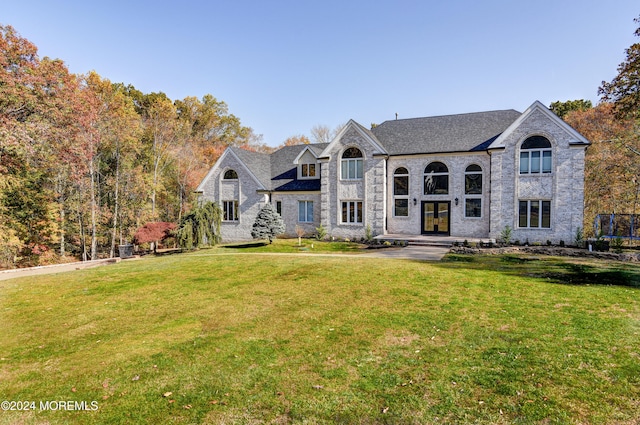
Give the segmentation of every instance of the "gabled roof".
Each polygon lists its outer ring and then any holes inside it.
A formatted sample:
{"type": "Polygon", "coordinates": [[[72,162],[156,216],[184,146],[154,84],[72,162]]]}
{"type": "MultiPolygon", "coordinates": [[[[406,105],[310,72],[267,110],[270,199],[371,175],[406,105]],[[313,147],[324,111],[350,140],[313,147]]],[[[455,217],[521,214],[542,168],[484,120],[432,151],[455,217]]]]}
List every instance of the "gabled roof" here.
{"type": "Polygon", "coordinates": [[[270,156],[271,165],[270,190],[291,191],[310,191],[320,190],[320,179],[309,179],[297,180],[297,169],[296,160],[307,150],[311,151],[314,156],[318,157],[328,144],[316,144],[302,145],[286,146],[274,152],[270,156]]]}
{"type": "Polygon", "coordinates": [[[402,155],[476,151],[485,149],[521,115],[518,111],[512,110],[493,111],[442,116],[386,121],[372,129],[371,132],[387,150],[390,155],[402,155]]]}
{"type": "Polygon", "coordinates": [[[340,141],[344,135],[348,130],[353,129],[357,132],[368,142],[373,146],[374,150],[373,154],[375,155],[388,153],[385,148],[371,131],[367,129],[352,119],[350,119],[347,123],[328,145],[320,155],[323,158],[328,158],[335,144],[340,143],[340,141]]]}
{"type": "Polygon", "coordinates": [[[270,185],[271,169],[269,154],[254,152],[239,148],[233,147],[231,149],[236,155],[256,177],[262,185],[263,187],[268,189],[270,185]]]}
{"type": "Polygon", "coordinates": [[[251,152],[238,148],[228,147],[223,153],[196,189],[195,192],[203,192],[206,183],[225,161],[229,157],[233,158],[243,166],[248,174],[260,185],[262,189],[269,187],[269,174],[270,168],[269,159],[269,155],[255,152],[251,152]]]}
{"type": "Polygon", "coordinates": [[[535,112],[540,112],[549,119],[554,122],[574,140],[568,144],[573,145],[581,145],[586,146],[591,143],[583,136],[539,101],[536,101],[523,113],[497,138],[490,144],[487,149],[504,148],[504,142],[521,124],[524,121],[535,112]]]}

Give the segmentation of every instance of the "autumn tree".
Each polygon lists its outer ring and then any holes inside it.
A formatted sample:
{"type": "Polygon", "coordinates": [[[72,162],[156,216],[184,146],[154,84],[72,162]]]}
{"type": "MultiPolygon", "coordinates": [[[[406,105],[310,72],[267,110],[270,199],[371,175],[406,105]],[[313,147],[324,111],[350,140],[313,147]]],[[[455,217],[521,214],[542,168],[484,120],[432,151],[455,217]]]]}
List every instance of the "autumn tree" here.
{"type": "MultiPolygon", "coordinates": [[[[610,82],[603,81],[598,92],[604,102],[612,102],[615,106],[615,112],[618,117],[625,117],[640,118],[640,43],[635,43],[625,50],[626,58],[618,67],[618,75],[610,82]]],[[[633,34],[640,38],[640,25],[633,34]]],[[[640,24],[640,18],[633,19],[636,23],[640,24]]]]}
{"type": "Polygon", "coordinates": [[[286,139],[283,143],[282,146],[293,146],[298,145],[309,144],[311,143],[308,137],[305,136],[300,134],[300,135],[291,136],[286,139]]]}
{"type": "Polygon", "coordinates": [[[589,109],[593,107],[592,101],[588,100],[581,99],[579,100],[571,100],[563,102],[557,101],[551,103],[549,109],[562,119],[570,112],[575,111],[584,111],[589,109]]]}
{"type": "Polygon", "coordinates": [[[610,103],[602,103],[595,107],[584,111],[574,111],[567,114],[564,120],[593,143],[587,150],[585,158],[585,230],[590,231],[593,227],[595,216],[602,213],[632,213],[638,209],[638,192],[640,188],[640,162],[632,152],[619,144],[618,140],[625,137],[632,130],[634,125],[633,120],[617,118],[614,105],[610,103]]]}

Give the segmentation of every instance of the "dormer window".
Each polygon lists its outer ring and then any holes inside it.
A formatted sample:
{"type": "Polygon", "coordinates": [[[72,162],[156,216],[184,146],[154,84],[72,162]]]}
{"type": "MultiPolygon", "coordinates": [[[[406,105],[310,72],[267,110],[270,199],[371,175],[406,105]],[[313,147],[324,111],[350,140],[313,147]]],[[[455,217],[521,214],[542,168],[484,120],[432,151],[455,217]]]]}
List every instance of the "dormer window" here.
{"type": "Polygon", "coordinates": [[[316,164],[314,163],[304,163],[300,165],[300,177],[303,178],[315,178],[316,176],[316,164]]]}
{"type": "Polygon", "coordinates": [[[238,176],[236,171],[232,169],[230,169],[224,172],[223,179],[226,180],[238,180],[238,176]]]}
{"type": "Polygon", "coordinates": [[[306,146],[299,154],[294,161],[297,166],[297,179],[318,179],[320,170],[317,161],[317,157],[314,153],[313,150],[306,146]]]}

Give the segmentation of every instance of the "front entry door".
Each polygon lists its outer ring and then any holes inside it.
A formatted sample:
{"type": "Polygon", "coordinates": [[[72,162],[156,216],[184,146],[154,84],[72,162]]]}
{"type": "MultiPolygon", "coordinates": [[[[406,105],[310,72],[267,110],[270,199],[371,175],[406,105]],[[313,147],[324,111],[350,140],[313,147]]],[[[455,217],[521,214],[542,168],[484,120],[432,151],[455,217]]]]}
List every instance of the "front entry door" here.
{"type": "Polygon", "coordinates": [[[450,202],[448,201],[437,202],[423,201],[422,204],[422,234],[441,235],[450,235],[450,202]]]}

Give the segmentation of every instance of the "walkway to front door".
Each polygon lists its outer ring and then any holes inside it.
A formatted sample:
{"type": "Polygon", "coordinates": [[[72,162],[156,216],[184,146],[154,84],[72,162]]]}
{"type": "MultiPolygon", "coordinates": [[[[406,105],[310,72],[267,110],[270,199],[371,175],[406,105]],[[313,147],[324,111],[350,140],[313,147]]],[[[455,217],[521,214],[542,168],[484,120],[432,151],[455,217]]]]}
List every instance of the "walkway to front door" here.
{"type": "Polygon", "coordinates": [[[422,234],[433,235],[450,235],[450,201],[422,201],[422,234]]]}

